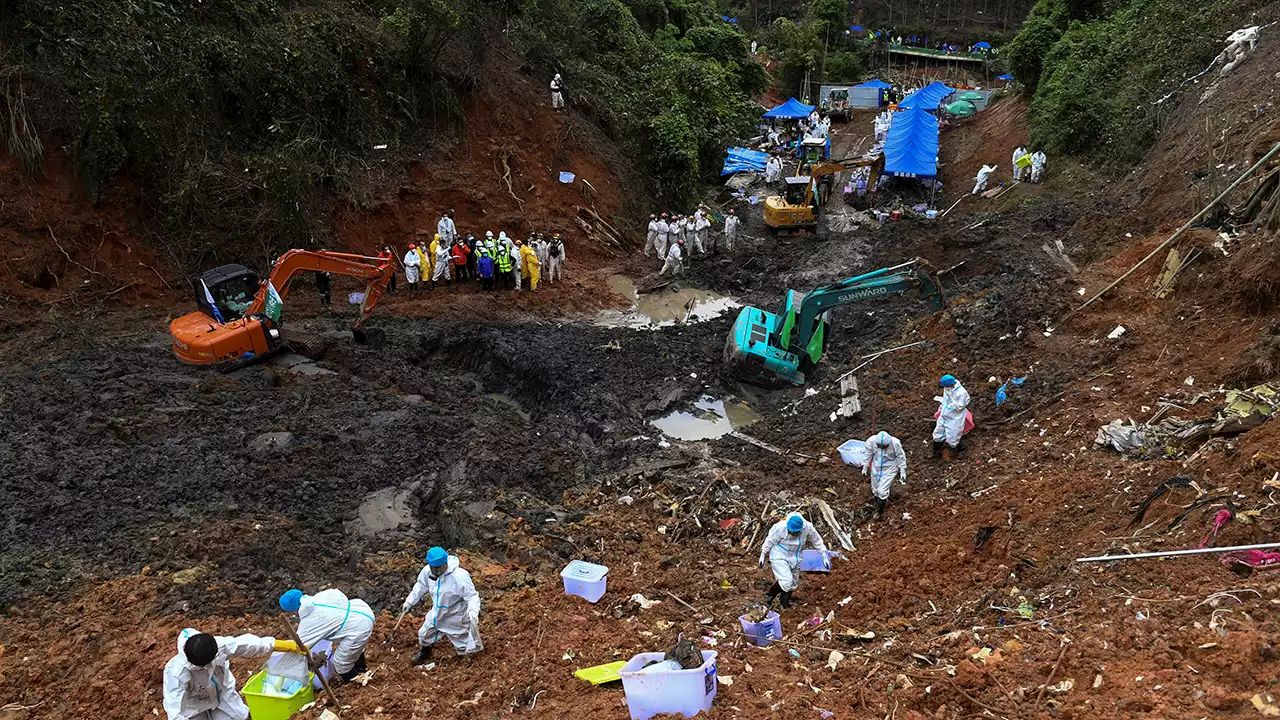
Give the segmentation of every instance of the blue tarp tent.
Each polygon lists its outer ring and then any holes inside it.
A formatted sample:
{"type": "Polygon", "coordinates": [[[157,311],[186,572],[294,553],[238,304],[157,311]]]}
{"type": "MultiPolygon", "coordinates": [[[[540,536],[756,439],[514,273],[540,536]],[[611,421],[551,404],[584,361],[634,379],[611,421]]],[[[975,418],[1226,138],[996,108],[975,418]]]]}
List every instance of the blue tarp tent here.
{"type": "Polygon", "coordinates": [[[859,25],[850,26],[850,30],[853,32],[864,32],[866,29],[859,25]]]}
{"type": "Polygon", "coordinates": [[[937,118],[923,108],[917,107],[894,113],[884,146],[885,170],[887,174],[904,177],[934,178],[937,174],[937,165],[939,124],[937,118]]]}
{"type": "Polygon", "coordinates": [[[856,87],[864,87],[880,89],[886,89],[892,87],[890,84],[878,79],[874,79],[860,84],[856,87]]]}
{"type": "Polygon", "coordinates": [[[751,170],[763,172],[768,158],[767,153],[740,147],[730,147],[722,170],[722,176],[745,170],[751,170]]]}
{"type": "Polygon", "coordinates": [[[944,99],[953,93],[954,89],[940,82],[935,82],[908,95],[898,106],[902,109],[909,109],[919,107],[931,111],[935,110],[944,99]]]}
{"type": "Polygon", "coordinates": [[[1005,74],[1003,75],[997,76],[996,80],[1009,81],[1015,80],[1013,74],[1005,74]]]}
{"type": "Polygon", "coordinates": [[[987,42],[983,41],[975,44],[973,48],[980,49],[991,49],[992,46],[987,42]]]}
{"type": "Polygon", "coordinates": [[[764,113],[763,117],[767,119],[785,119],[792,120],[806,118],[815,109],[814,106],[805,105],[792,97],[782,104],[764,113]]]}

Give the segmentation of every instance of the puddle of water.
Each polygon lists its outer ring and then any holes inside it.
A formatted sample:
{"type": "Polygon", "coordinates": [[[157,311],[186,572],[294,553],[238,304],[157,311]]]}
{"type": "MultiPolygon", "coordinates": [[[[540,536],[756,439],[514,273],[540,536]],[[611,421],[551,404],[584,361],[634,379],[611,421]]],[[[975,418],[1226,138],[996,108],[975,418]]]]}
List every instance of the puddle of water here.
{"type": "Polygon", "coordinates": [[[695,402],[693,411],[676,411],[649,422],[671,438],[684,441],[691,441],[720,438],[734,430],[742,428],[758,420],[760,416],[745,404],[734,402],[727,402],[705,394],[695,402]]]}
{"type": "Polygon", "coordinates": [[[531,422],[531,416],[515,399],[503,394],[497,393],[490,393],[485,396],[491,399],[514,410],[525,422],[531,422]]]}
{"type": "Polygon", "coordinates": [[[629,311],[603,311],[596,317],[595,324],[604,327],[627,327],[637,329],[672,326],[680,323],[705,321],[717,317],[730,310],[741,307],[734,299],[703,290],[692,288],[683,288],[671,291],[664,289],[640,295],[631,279],[622,275],[612,275],[606,281],[611,291],[631,300],[633,305],[629,311]]]}
{"type": "Polygon", "coordinates": [[[379,489],[368,494],[360,504],[355,521],[348,523],[348,528],[363,536],[371,537],[413,522],[413,512],[409,502],[417,485],[415,483],[406,488],[392,487],[379,489]]]}

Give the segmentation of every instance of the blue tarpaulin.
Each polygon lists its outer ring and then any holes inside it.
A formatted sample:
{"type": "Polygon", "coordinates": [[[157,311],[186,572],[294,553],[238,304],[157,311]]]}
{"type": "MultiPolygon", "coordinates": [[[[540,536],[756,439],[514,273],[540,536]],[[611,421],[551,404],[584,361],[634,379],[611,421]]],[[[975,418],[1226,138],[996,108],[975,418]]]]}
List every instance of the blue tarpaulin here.
{"type": "Polygon", "coordinates": [[[934,178],[937,174],[938,136],[939,126],[937,118],[923,108],[917,107],[894,113],[884,146],[885,170],[887,174],[904,177],[934,178]]]}
{"type": "Polygon", "coordinates": [[[814,106],[805,105],[792,97],[782,104],[764,113],[763,117],[770,119],[800,119],[808,117],[815,110],[814,106]]]}
{"type": "Polygon", "coordinates": [[[996,80],[1009,81],[1015,80],[1013,74],[1005,74],[1003,75],[997,76],[996,80]]]}
{"type": "Polygon", "coordinates": [[[751,170],[763,172],[768,158],[767,153],[740,147],[733,147],[728,149],[727,156],[722,171],[722,176],[745,170],[751,170]]]}
{"type": "Polygon", "coordinates": [[[973,48],[982,49],[989,49],[992,47],[990,43],[983,41],[975,44],[973,48]]]}
{"type": "Polygon", "coordinates": [[[910,94],[903,101],[898,104],[899,108],[906,109],[919,107],[929,111],[936,110],[943,99],[952,94],[955,90],[940,82],[935,82],[910,94]]]}
{"type": "Polygon", "coordinates": [[[882,89],[886,89],[892,87],[890,84],[878,79],[873,79],[856,86],[859,87],[864,87],[882,89]]]}

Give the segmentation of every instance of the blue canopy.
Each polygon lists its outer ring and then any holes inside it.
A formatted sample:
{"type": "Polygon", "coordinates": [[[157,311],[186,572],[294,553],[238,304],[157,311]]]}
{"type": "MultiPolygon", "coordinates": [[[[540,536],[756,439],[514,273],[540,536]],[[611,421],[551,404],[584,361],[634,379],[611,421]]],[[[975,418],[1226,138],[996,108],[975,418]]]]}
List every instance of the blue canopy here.
{"type": "Polygon", "coordinates": [[[1004,74],[996,77],[997,80],[1008,81],[1014,80],[1014,76],[1011,74],[1004,74]]]}
{"type": "Polygon", "coordinates": [[[885,170],[887,174],[905,177],[934,178],[937,174],[937,167],[939,123],[936,117],[921,106],[894,113],[884,146],[885,170]]]}
{"type": "Polygon", "coordinates": [[[873,79],[856,86],[859,87],[881,89],[886,89],[892,87],[890,84],[878,79],[873,79]]]}
{"type": "Polygon", "coordinates": [[[990,43],[982,41],[975,44],[973,48],[984,49],[989,49],[992,47],[990,43]]]}
{"type": "Polygon", "coordinates": [[[866,31],[864,30],[866,29],[859,25],[855,25],[848,28],[852,31],[855,32],[859,32],[866,31]]]}
{"type": "Polygon", "coordinates": [[[730,147],[722,170],[722,176],[745,170],[752,170],[763,172],[768,158],[767,153],[740,147],[730,147]]]}
{"type": "Polygon", "coordinates": [[[800,119],[808,117],[815,110],[814,106],[805,105],[792,97],[782,104],[764,113],[763,117],[771,119],[800,119]]]}
{"type": "Polygon", "coordinates": [[[941,82],[935,82],[910,94],[898,105],[900,109],[922,108],[931,111],[936,109],[943,99],[950,95],[955,91],[941,82]]]}

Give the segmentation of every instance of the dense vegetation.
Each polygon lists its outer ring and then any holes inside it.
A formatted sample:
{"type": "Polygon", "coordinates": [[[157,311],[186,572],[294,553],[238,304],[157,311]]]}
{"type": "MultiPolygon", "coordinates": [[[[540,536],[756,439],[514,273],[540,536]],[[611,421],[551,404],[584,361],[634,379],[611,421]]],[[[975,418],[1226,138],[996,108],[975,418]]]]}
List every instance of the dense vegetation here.
{"type": "Polygon", "coordinates": [[[1121,167],[1137,162],[1155,139],[1184,79],[1201,71],[1224,46],[1222,40],[1246,10],[1238,0],[1212,0],[1190,3],[1180,0],[1038,0],[1018,36],[1002,51],[1012,73],[1034,94],[1031,106],[1031,141],[1052,153],[1070,153],[1121,167]]]}
{"type": "Polygon", "coordinates": [[[558,0],[201,0],[0,0],[0,110],[9,150],[38,172],[43,146],[65,146],[86,186],[93,194],[122,172],[144,184],[160,234],[183,266],[196,267],[223,248],[271,250],[325,236],[327,211],[335,196],[368,201],[378,179],[376,159],[449,141],[462,122],[460,97],[480,79],[480,61],[506,31],[541,86],[556,69],[564,72],[571,101],[588,112],[650,169],[659,191],[674,203],[692,198],[698,178],[729,140],[748,131],[754,117],[748,97],[768,84],[764,68],[749,58],[747,39],[715,14],[704,0],[558,0]]]}

